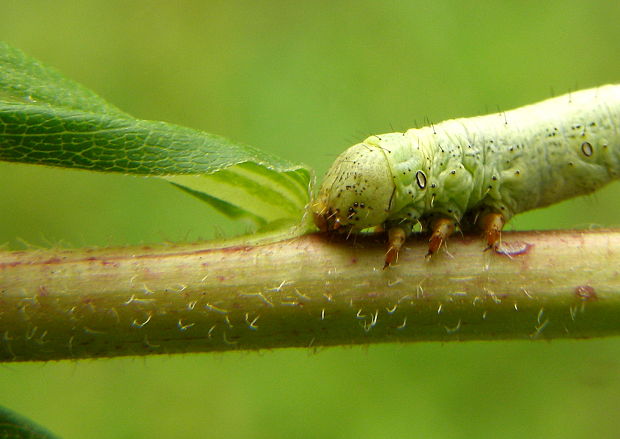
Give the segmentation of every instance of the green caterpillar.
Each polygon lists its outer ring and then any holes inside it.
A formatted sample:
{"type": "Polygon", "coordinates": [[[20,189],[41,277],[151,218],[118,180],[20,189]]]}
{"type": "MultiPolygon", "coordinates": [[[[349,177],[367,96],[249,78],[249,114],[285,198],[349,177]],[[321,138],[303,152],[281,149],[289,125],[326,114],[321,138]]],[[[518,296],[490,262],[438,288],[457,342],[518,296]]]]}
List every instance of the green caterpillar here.
{"type": "Polygon", "coordinates": [[[315,223],[323,231],[354,233],[376,226],[387,229],[389,245],[386,267],[396,261],[399,250],[416,223],[431,232],[429,256],[437,251],[456,227],[466,230],[476,226],[483,230],[488,246],[493,247],[498,244],[502,227],[515,214],[591,192],[620,177],[620,85],[608,85],[575,92],[509,111],[477,117],[450,120],[425,128],[372,136],[342,153],[328,171],[313,207],[315,223]]]}

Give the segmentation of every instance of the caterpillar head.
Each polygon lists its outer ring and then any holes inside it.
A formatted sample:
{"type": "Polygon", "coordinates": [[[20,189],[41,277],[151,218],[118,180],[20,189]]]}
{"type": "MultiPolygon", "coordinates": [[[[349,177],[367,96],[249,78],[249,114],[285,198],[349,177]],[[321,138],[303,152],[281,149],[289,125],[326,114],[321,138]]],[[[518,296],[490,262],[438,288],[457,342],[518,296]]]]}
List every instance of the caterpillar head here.
{"type": "Polygon", "coordinates": [[[326,175],[313,208],[314,222],[321,231],[357,232],[363,229],[380,225],[387,219],[395,191],[395,185],[385,153],[382,148],[365,143],[361,143],[351,147],[340,155],[326,175]]]}

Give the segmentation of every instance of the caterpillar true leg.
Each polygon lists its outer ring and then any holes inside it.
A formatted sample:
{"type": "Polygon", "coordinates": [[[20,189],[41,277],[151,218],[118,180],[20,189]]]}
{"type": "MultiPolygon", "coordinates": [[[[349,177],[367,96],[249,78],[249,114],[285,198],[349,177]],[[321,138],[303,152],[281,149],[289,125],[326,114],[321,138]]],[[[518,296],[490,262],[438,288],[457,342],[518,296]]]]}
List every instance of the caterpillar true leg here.
{"type": "Polygon", "coordinates": [[[384,269],[398,261],[398,256],[399,252],[407,237],[407,233],[404,227],[399,225],[388,228],[388,248],[385,259],[384,269]]]}
{"type": "Polygon", "coordinates": [[[453,219],[445,217],[441,217],[434,220],[431,224],[432,235],[429,241],[429,247],[428,252],[426,256],[429,257],[436,253],[440,248],[446,241],[449,236],[455,231],[455,223],[453,219]]]}
{"type": "MultiPolygon", "coordinates": [[[[439,217],[431,222],[431,226],[432,234],[429,240],[429,247],[427,257],[429,257],[436,253],[456,229],[456,225],[453,219],[445,217],[439,217]]],[[[411,230],[410,223],[405,225],[399,225],[393,226],[388,229],[388,248],[385,259],[384,269],[397,262],[399,253],[408,235],[407,230],[411,230]]]]}
{"type": "Polygon", "coordinates": [[[497,246],[501,237],[501,231],[506,221],[502,214],[494,212],[488,212],[481,214],[477,221],[477,225],[483,232],[483,234],[489,249],[497,246]]]}

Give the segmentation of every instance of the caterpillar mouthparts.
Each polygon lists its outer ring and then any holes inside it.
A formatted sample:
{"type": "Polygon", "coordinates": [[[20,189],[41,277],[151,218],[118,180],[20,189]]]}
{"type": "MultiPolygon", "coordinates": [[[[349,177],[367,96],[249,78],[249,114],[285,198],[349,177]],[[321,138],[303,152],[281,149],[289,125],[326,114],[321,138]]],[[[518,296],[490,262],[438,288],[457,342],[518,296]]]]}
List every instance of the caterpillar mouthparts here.
{"type": "Polygon", "coordinates": [[[323,231],[358,232],[364,229],[381,224],[386,220],[389,214],[392,198],[395,192],[395,183],[389,167],[386,155],[386,150],[367,141],[353,146],[343,153],[327,174],[319,192],[314,208],[314,220],[318,228],[323,231]]]}

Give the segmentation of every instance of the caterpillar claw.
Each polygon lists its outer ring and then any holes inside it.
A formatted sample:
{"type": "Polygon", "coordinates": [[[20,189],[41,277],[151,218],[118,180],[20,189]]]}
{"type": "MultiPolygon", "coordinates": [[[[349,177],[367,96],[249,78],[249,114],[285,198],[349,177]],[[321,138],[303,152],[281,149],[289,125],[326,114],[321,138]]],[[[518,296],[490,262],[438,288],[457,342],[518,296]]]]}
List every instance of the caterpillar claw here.
{"type": "Polygon", "coordinates": [[[501,231],[506,221],[502,214],[494,212],[488,212],[481,215],[478,219],[477,223],[481,230],[482,229],[484,238],[486,242],[487,246],[486,250],[495,249],[501,240],[501,231]]]}
{"type": "Polygon", "coordinates": [[[387,269],[388,267],[392,265],[397,261],[398,257],[398,251],[395,247],[390,246],[387,251],[383,268],[383,270],[387,269]]]}
{"type": "Polygon", "coordinates": [[[401,249],[406,239],[407,234],[404,228],[397,226],[395,226],[388,229],[388,249],[386,253],[385,261],[383,269],[385,269],[397,262],[400,249],[401,249]]]}
{"type": "Polygon", "coordinates": [[[432,234],[429,240],[429,246],[426,258],[428,259],[441,248],[448,238],[455,230],[455,221],[449,218],[441,217],[432,222],[431,226],[432,234]]]}

